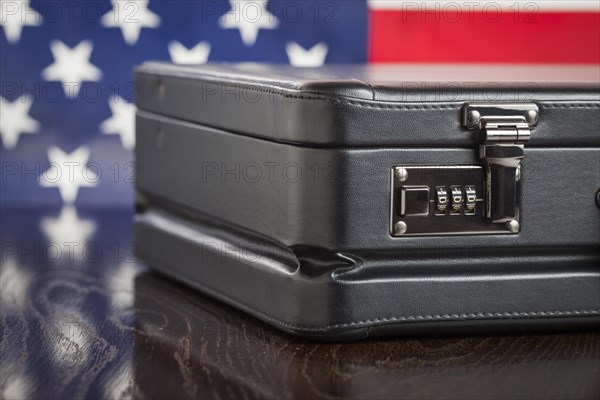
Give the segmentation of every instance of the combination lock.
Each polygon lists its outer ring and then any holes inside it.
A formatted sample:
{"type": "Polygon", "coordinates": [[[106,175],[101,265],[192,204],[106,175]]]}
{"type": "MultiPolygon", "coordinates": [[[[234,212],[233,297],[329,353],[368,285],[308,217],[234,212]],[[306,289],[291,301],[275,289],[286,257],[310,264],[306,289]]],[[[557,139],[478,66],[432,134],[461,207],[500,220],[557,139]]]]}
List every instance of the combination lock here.
{"type": "Polygon", "coordinates": [[[394,236],[408,236],[499,233],[512,233],[505,223],[493,222],[486,217],[485,200],[485,170],[483,166],[397,166],[392,169],[392,187],[390,233],[394,236]]]}
{"type": "Polygon", "coordinates": [[[403,165],[391,167],[390,235],[395,236],[409,236],[491,234],[516,234],[520,231],[519,200],[521,162],[524,157],[524,145],[529,141],[531,130],[537,125],[539,109],[535,104],[467,104],[463,107],[462,124],[464,128],[477,131],[481,137],[480,154],[482,165],[454,166],[425,166],[403,165]]]}

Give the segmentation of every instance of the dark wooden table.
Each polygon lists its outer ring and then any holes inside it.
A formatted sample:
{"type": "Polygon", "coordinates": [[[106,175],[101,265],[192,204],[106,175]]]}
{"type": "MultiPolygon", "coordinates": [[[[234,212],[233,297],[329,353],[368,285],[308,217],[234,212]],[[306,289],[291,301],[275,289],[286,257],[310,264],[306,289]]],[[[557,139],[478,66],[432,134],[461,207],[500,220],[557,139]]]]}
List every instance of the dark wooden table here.
{"type": "Polygon", "coordinates": [[[485,399],[536,398],[541,399],[600,398],[600,334],[594,332],[538,335],[389,339],[340,344],[311,342],[294,338],[183,286],[151,272],[132,258],[131,213],[111,211],[100,212],[66,209],[66,215],[58,211],[2,210],[2,231],[0,389],[3,398],[250,398],[366,398],[485,399]]]}

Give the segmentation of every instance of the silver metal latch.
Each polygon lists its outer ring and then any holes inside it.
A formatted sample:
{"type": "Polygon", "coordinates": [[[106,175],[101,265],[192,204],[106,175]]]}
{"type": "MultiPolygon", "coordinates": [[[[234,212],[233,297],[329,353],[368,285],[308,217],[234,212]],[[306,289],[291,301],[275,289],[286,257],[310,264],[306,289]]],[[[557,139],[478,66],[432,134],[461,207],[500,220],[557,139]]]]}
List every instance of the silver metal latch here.
{"type": "Polygon", "coordinates": [[[524,145],[529,141],[532,128],[537,125],[539,113],[538,105],[532,104],[468,104],[463,107],[462,118],[462,125],[469,129],[476,129],[481,132],[482,140],[480,147],[480,157],[484,164],[486,174],[485,191],[485,216],[489,221],[494,223],[518,220],[517,187],[517,182],[520,178],[520,163],[524,156],[524,145]]]}
{"type": "Polygon", "coordinates": [[[392,237],[450,235],[517,234],[521,231],[519,193],[521,186],[521,163],[524,157],[524,147],[531,137],[531,132],[538,122],[539,110],[535,104],[466,104],[462,110],[462,125],[471,130],[476,130],[481,134],[480,157],[483,165],[459,165],[447,164],[441,165],[400,163],[392,165],[390,172],[390,207],[389,232],[392,237]]]}

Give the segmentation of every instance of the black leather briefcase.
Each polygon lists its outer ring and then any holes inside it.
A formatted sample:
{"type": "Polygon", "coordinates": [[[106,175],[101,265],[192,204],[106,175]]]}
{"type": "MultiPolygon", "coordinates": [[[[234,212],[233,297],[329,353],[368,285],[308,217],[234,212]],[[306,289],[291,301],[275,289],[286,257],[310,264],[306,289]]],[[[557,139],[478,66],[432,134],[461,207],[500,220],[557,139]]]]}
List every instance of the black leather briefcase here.
{"type": "Polygon", "coordinates": [[[139,209],[135,223],[139,257],[156,269],[286,331],[307,337],[346,340],[382,335],[545,330],[597,327],[600,323],[600,77],[596,67],[434,66],[337,66],[315,69],[247,64],[184,66],[148,62],[137,69],[137,148],[139,209]]]}

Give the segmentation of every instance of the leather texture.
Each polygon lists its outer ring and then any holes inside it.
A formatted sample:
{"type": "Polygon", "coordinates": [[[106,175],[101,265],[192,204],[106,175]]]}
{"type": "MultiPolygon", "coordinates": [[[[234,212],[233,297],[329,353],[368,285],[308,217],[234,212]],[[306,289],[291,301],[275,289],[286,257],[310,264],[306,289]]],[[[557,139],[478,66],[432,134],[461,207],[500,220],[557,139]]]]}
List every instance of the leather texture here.
{"type": "Polygon", "coordinates": [[[477,146],[461,148],[365,148],[345,149],[301,147],[234,134],[139,111],[137,121],[137,188],[151,198],[163,197],[177,204],[274,238],[286,246],[312,246],[332,251],[370,249],[397,251],[400,247],[403,251],[436,248],[464,249],[479,248],[521,248],[538,247],[550,249],[562,248],[566,252],[584,248],[597,248],[600,244],[600,210],[595,203],[595,193],[600,187],[600,147],[586,147],[526,148],[523,163],[521,198],[521,232],[518,236],[511,235],[392,238],[389,233],[390,169],[392,165],[480,165],[477,146]],[[156,145],[156,131],[164,134],[160,147],[156,145]]]}
{"type": "Polygon", "coordinates": [[[350,340],[377,335],[482,332],[564,329],[600,326],[600,210],[594,199],[600,187],[600,93],[598,72],[587,67],[475,67],[470,70],[456,67],[375,67],[339,66],[317,69],[292,69],[284,66],[234,65],[178,66],[151,62],[137,69],[138,109],[136,134],[137,190],[143,200],[135,223],[139,257],[157,269],[289,332],[319,339],[350,340]],[[540,108],[539,122],[526,146],[521,175],[520,205],[521,231],[516,235],[393,237],[389,235],[390,169],[392,165],[480,165],[477,135],[460,125],[460,110],[466,102],[535,102],[540,108]]]}
{"type": "Polygon", "coordinates": [[[464,255],[450,265],[443,265],[448,258],[444,255],[415,258],[406,263],[396,255],[371,253],[369,258],[340,253],[290,251],[272,242],[214,223],[172,213],[152,207],[136,217],[137,255],[158,270],[290,333],[322,340],[353,340],[382,335],[449,334],[526,330],[530,331],[600,327],[600,274],[595,257],[555,256],[542,253],[519,257],[519,270],[511,270],[512,256],[499,257],[497,252],[490,252],[475,262],[464,255]]]}
{"type": "Polygon", "coordinates": [[[312,69],[299,69],[286,66],[246,64],[224,64],[197,66],[178,66],[162,63],[147,63],[136,69],[136,85],[139,109],[233,132],[279,141],[326,147],[384,146],[389,147],[459,147],[476,145],[479,139],[473,132],[463,129],[460,124],[460,110],[465,102],[536,102],[540,108],[540,122],[527,146],[600,146],[600,76],[596,67],[484,66],[334,66],[312,69]]]}

